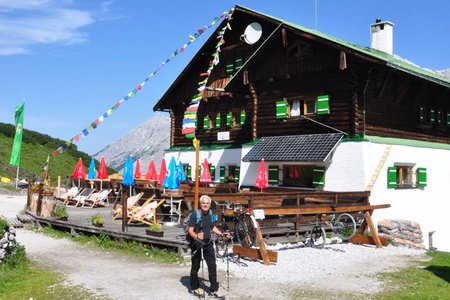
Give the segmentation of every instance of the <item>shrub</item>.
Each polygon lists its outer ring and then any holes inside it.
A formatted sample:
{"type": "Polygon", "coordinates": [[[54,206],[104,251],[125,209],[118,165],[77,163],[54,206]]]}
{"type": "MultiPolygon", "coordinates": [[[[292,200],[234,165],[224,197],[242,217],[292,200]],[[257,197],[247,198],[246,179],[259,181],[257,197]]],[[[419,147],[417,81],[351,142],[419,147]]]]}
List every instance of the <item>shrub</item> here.
{"type": "Polygon", "coordinates": [[[3,237],[3,236],[5,232],[9,227],[9,226],[6,220],[2,218],[0,218],[0,238],[3,237]]]}
{"type": "Polygon", "coordinates": [[[156,223],[152,223],[149,225],[149,229],[154,232],[161,232],[162,230],[162,226],[160,224],[156,223]]]}
{"type": "Polygon", "coordinates": [[[66,206],[62,205],[61,206],[57,206],[55,209],[55,216],[61,218],[67,218],[69,216],[67,211],[66,206]]]}
{"type": "Polygon", "coordinates": [[[104,218],[98,213],[91,216],[91,221],[93,225],[103,225],[105,222],[104,218]]]}

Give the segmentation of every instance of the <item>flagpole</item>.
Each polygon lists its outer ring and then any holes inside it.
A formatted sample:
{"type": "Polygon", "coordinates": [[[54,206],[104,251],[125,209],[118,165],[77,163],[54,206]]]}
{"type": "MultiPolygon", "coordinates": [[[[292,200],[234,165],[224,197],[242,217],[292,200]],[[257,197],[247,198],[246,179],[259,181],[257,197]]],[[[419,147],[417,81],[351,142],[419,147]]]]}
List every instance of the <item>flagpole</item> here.
{"type": "Polygon", "coordinates": [[[18,184],[19,178],[18,180],[19,172],[19,165],[17,166],[16,175],[16,189],[18,188],[18,184]]]}
{"type": "Polygon", "coordinates": [[[196,139],[195,143],[196,153],[195,172],[195,185],[194,204],[194,210],[198,210],[199,205],[198,201],[199,197],[199,174],[198,170],[199,164],[199,156],[200,144],[200,140],[198,140],[196,139]]]}

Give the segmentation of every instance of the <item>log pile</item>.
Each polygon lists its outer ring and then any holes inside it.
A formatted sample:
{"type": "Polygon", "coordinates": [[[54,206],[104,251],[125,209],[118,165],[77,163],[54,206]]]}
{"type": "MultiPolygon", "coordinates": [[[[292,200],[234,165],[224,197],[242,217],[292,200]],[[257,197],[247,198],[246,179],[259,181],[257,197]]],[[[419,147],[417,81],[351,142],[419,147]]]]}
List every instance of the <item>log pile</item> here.
{"type": "Polygon", "coordinates": [[[391,219],[386,219],[378,222],[378,228],[379,236],[388,238],[394,245],[399,246],[406,246],[412,248],[425,249],[425,246],[423,244],[422,234],[420,226],[417,222],[405,220],[391,219]]]}

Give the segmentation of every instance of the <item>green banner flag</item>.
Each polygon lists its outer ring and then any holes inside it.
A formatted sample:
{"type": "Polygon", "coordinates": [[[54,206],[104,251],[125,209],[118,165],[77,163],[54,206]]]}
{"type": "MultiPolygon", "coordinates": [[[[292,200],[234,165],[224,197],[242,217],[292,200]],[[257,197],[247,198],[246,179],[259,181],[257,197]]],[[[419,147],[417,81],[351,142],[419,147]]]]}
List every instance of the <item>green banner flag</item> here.
{"type": "Polygon", "coordinates": [[[15,166],[19,166],[20,162],[21,146],[22,143],[23,127],[24,103],[16,107],[15,112],[15,121],[16,129],[12,150],[11,152],[10,165],[15,166]]]}

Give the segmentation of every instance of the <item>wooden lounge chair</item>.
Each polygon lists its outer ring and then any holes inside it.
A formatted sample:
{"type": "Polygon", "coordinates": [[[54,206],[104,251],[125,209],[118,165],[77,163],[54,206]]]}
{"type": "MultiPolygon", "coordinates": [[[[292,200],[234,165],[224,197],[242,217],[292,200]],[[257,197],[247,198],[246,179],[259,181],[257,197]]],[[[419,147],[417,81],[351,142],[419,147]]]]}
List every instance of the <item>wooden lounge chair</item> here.
{"type": "Polygon", "coordinates": [[[62,200],[65,205],[69,198],[72,198],[78,195],[81,190],[80,188],[79,190],[77,186],[74,186],[58,196],[57,197],[58,200],[62,200]]]}
{"type": "MultiPolygon", "coordinates": [[[[132,196],[131,196],[127,198],[127,211],[129,211],[135,208],[138,202],[144,194],[142,192],[136,195],[132,196]]],[[[117,204],[116,208],[112,211],[113,216],[113,220],[114,220],[122,215],[122,206],[121,204],[117,204]]]]}
{"type": "Polygon", "coordinates": [[[95,189],[91,188],[85,188],[83,191],[76,196],[72,198],[68,199],[66,205],[73,204],[76,206],[80,205],[78,204],[83,204],[85,200],[89,198],[92,193],[94,193],[95,189]]]}
{"type": "Polygon", "coordinates": [[[103,191],[97,192],[92,193],[88,199],[86,199],[82,205],[83,208],[86,205],[91,208],[95,206],[101,206],[106,207],[108,204],[108,197],[112,190],[110,189],[104,189],[103,191]]]}
{"type": "Polygon", "coordinates": [[[157,224],[156,214],[156,210],[161,204],[165,202],[165,200],[164,199],[157,201],[159,200],[153,200],[155,196],[153,196],[147,200],[142,206],[134,210],[129,212],[128,217],[128,222],[126,223],[130,224],[133,221],[135,221],[147,224],[152,224],[152,220],[153,218],[153,223],[157,224]]]}

